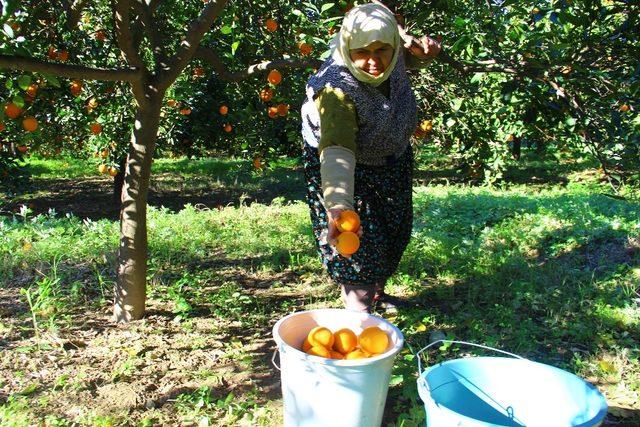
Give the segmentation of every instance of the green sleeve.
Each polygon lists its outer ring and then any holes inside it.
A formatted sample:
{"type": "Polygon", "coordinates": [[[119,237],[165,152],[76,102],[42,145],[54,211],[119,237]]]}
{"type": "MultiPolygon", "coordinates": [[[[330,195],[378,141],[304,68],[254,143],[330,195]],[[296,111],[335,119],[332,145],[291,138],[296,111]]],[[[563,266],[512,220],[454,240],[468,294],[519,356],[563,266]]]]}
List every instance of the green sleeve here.
{"type": "Polygon", "coordinates": [[[320,140],[318,150],[320,154],[324,148],[331,146],[340,146],[348,149],[355,153],[356,151],[356,134],[358,130],[355,105],[351,99],[341,90],[336,88],[325,87],[318,95],[315,101],[320,117],[320,140]]]}

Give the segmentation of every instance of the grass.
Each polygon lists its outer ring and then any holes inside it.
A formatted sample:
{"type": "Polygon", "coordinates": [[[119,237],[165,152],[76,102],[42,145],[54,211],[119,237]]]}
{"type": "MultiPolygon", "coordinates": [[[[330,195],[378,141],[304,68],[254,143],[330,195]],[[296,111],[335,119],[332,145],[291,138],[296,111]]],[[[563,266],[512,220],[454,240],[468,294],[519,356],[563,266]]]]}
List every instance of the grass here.
{"type": "MultiPolygon", "coordinates": [[[[5,347],[0,366],[16,366],[1,383],[0,425],[30,425],[49,416],[48,425],[149,425],[185,423],[204,425],[279,425],[281,400],[270,358],[273,347],[269,330],[276,320],[294,310],[340,305],[337,291],[327,284],[312,241],[307,207],[301,202],[278,198],[269,204],[210,209],[188,206],[179,212],[152,207],[149,212],[148,319],[121,327],[107,323],[102,314],[109,309],[119,225],[109,220],[92,221],[71,217],[25,214],[0,221],[0,291],[16,299],[15,307],[0,306],[0,345],[5,347]],[[118,387],[170,383],[173,374],[182,387],[155,398],[154,404],[105,409],[91,400],[80,404],[83,394],[118,387]],[[44,362],[46,355],[58,357],[57,344],[86,355],[69,371],[44,362]],[[35,381],[26,360],[51,371],[35,381]],[[84,324],[83,331],[102,330],[101,334],[78,339],[79,324],[84,324]],[[106,368],[91,370],[92,363],[106,368]]],[[[640,418],[640,203],[607,197],[602,189],[571,181],[565,186],[514,185],[496,189],[447,185],[414,188],[415,219],[413,237],[398,271],[389,284],[390,292],[418,302],[420,308],[402,309],[389,319],[402,329],[408,344],[396,360],[385,415],[385,426],[416,426],[424,423],[424,409],[417,395],[415,352],[438,335],[497,347],[574,372],[597,385],[613,408],[611,421],[640,418]]],[[[178,174],[196,180],[211,172],[230,174],[242,163],[203,161],[190,168],[176,161],[158,162],[154,165],[175,180],[178,174]]],[[[444,345],[426,355],[426,364],[482,352],[444,345]]],[[[286,186],[291,165],[283,164],[280,185],[286,186]]],[[[150,387],[143,396],[156,396],[150,387]]]]}

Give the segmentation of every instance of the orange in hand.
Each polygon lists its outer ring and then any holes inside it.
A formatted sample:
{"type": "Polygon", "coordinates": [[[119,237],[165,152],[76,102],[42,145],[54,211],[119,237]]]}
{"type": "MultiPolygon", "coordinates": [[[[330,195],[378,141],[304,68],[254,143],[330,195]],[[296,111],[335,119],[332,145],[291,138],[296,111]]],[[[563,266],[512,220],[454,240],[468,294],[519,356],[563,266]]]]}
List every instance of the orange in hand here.
{"type": "Polygon", "coordinates": [[[360,219],[358,215],[355,211],[347,210],[341,212],[339,217],[335,221],[337,229],[341,232],[350,231],[356,233],[360,226],[360,219]]]}
{"type": "Polygon", "coordinates": [[[355,253],[359,248],[360,244],[360,240],[357,234],[353,232],[349,231],[345,231],[338,235],[337,239],[336,248],[339,253],[343,256],[349,256],[355,253]]]}

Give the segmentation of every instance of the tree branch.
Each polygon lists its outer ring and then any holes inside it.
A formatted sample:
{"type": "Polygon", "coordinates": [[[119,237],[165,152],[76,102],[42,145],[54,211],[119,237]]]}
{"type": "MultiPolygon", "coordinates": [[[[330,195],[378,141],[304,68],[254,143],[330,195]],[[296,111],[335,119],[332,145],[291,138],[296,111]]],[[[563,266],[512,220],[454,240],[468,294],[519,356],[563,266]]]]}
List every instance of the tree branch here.
{"type": "Polygon", "coordinates": [[[125,59],[131,66],[147,71],[146,66],[135,49],[135,45],[131,29],[130,11],[131,5],[131,0],[118,0],[113,6],[114,20],[118,45],[125,59]]]}
{"type": "Polygon", "coordinates": [[[33,72],[46,73],[63,77],[107,81],[120,81],[135,82],[141,79],[141,75],[140,71],[133,69],[108,69],[94,68],[78,65],[56,63],[52,63],[36,59],[16,56],[0,55],[0,68],[33,72]]]}
{"type": "Polygon", "coordinates": [[[89,0],[78,0],[73,4],[68,0],[61,0],[62,6],[67,14],[67,27],[70,31],[74,31],[77,27],[78,22],[81,16],[82,10],[87,2],[89,0]]]}
{"type": "Polygon", "coordinates": [[[153,7],[147,4],[146,0],[134,0],[134,7],[139,14],[143,30],[144,30],[151,45],[152,50],[156,59],[156,64],[162,64],[165,60],[165,55],[162,46],[164,46],[163,41],[154,23],[153,11],[157,5],[157,1],[153,7]]]}
{"type": "Polygon", "coordinates": [[[161,72],[158,84],[158,90],[162,92],[168,88],[187,65],[190,61],[195,53],[205,33],[209,30],[220,13],[226,5],[227,0],[211,0],[203,9],[198,19],[194,21],[187,31],[187,36],[181,43],[175,55],[164,67],[161,72]]]}
{"type": "Polygon", "coordinates": [[[207,62],[211,65],[221,80],[229,82],[237,82],[262,72],[273,69],[313,67],[318,68],[322,65],[322,61],[313,58],[305,59],[264,61],[250,66],[245,70],[234,72],[230,72],[227,67],[222,61],[214,50],[206,47],[199,46],[194,56],[207,62]]]}

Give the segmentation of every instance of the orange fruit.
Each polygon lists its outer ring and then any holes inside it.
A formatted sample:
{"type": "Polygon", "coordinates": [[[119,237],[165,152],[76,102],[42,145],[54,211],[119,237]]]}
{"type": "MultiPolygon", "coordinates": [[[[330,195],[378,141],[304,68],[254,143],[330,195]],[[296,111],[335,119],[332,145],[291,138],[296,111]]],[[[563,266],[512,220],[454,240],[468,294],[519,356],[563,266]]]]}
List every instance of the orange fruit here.
{"type": "Polygon", "coordinates": [[[347,328],[344,328],[339,330],[334,333],[334,340],[333,349],[338,352],[342,354],[347,354],[354,350],[358,343],[358,339],[355,333],[351,330],[347,328]]]}
{"type": "Polygon", "coordinates": [[[90,129],[93,134],[97,135],[101,133],[102,131],[102,125],[98,123],[93,123],[90,125],[90,129]]]}
{"type": "Polygon", "coordinates": [[[22,124],[24,129],[29,132],[32,132],[36,130],[38,126],[38,124],[37,120],[33,117],[28,117],[23,120],[22,124]]]}
{"type": "Polygon", "coordinates": [[[22,146],[18,146],[17,148],[20,153],[26,153],[28,151],[28,147],[24,145],[20,145],[22,146]]]}
{"type": "Polygon", "coordinates": [[[106,149],[105,149],[100,152],[100,157],[104,159],[108,157],[109,153],[110,152],[106,149]]]}
{"type": "Polygon", "coordinates": [[[309,55],[312,51],[312,46],[306,43],[302,42],[298,45],[301,54],[304,56],[305,56],[309,55]]]}
{"type": "Polygon", "coordinates": [[[620,106],[619,109],[621,112],[625,112],[629,111],[630,107],[628,106],[630,105],[624,104],[620,106]]]}
{"type": "Polygon", "coordinates": [[[63,62],[66,62],[68,59],[69,55],[67,51],[65,50],[61,50],[58,54],[58,59],[63,62]]]}
{"type": "Polygon", "coordinates": [[[99,104],[96,98],[91,98],[88,102],[87,106],[92,109],[93,109],[97,108],[99,104]]]}
{"type": "Polygon", "coordinates": [[[262,89],[260,93],[260,99],[264,102],[268,102],[272,99],[274,95],[274,91],[270,88],[267,87],[267,88],[262,89]]]}
{"type": "Polygon", "coordinates": [[[328,328],[320,326],[316,326],[310,331],[308,335],[308,340],[312,346],[322,346],[326,348],[331,348],[334,343],[334,337],[332,332],[328,328]]]}
{"type": "Polygon", "coordinates": [[[349,231],[338,234],[336,248],[339,253],[344,256],[352,255],[354,253],[358,250],[360,245],[360,241],[358,235],[349,231]]]}
{"type": "Polygon", "coordinates": [[[274,106],[272,106],[268,108],[268,114],[270,118],[276,118],[278,114],[278,108],[274,106]]]}
{"type": "Polygon", "coordinates": [[[178,106],[177,105],[177,101],[173,99],[169,99],[168,101],[167,99],[167,106],[172,107],[178,106]]]}
{"type": "Polygon", "coordinates": [[[58,54],[55,48],[53,47],[49,47],[47,54],[47,56],[50,60],[54,60],[57,59],[58,54]]]}
{"type": "Polygon", "coordinates": [[[274,85],[278,85],[282,81],[282,77],[281,73],[277,70],[271,70],[268,75],[268,82],[274,85]]]}
{"type": "Polygon", "coordinates": [[[351,210],[341,211],[339,218],[335,219],[336,226],[340,232],[344,232],[348,231],[355,232],[360,228],[360,222],[359,215],[354,211],[351,210]]]}
{"type": "Polygon", "coordinates": [[[30,84],[26,90],[27,95],[31,97],[35,97],[37,93],[38,87],[38,85],[36,84],[30,84]]]}
{"type": "Polygon", "coordinates": [[[369,356],[370,355],[361,349],[356,349],[346,354],[344,358],[347,360],[351,360],[368,358],[369,356]]]}
{"type": "Polygon", "coordinates": [[[308,337],[306,337],[302,345],[302,349],[304,352],[308,352],[309,348],[310,350],[312,346],[308,339],[308,337]]]}
{"type": "Polygon", "coordinates": [[[15,119],[20,116],[22,112],[21,108],[16,105],[16,104],[12,103],[8,103],[7,105],[6,103],[4,110],[6,115],[11,118],[15,119]]]}
{"type": "Polygon", "coordinates": [[[258,169],[262,169],[263,168],[263,164],[261,158],[259,157],[255,157],[253,160],[253,164],[254,168],[258,169]]]}
{"type": "Polygon", "coordinates": [[[277,22],[274,20],[270,18],[271,19],[267,19],[266,24],[266,29],[270,32],[274,32],[277,30],[278,26],[277,22]]]}
{"type": "Polygon", "coordinates": [[[375,326],[364,329],[358,338],[358,343],[361,349],[372,354],[379,354],[385,352],[389,344],[389,336],[381,329],[375,326]]]}
{"type": "Polygon", "coordinates": [[[344,359],[345,357],[342,353],[335,351],[330,351],[331,359],[344,359]]]}
{"type": "Polygon", "coordinates": [[[197,77],[203,76],[205,73],[205,71],[203,67],[195,67],[193,71],[193,75],[197,77]]]}
{"type": "Polygon", "coordinates": [[[113,177],[115,177],[118,173],[118,169],[114,167],[109,167],[108,170],[109,175],[113,177]]]}
{"type": "Polygon", "coordinates": [[[0,132],[5,130],[6,128],[7,127],[3,124],[5,123],[0,123],[0,132]]]}
{"type": "Polygon", "coordinates": [[[227,123],[224,127],[224,131],[228,133],[230,133],[232,130],[232,125],[228,124],[227,123]]]}
{"type": "Polygon", "coordinates": [[[423,120],[420,125],[420,129],[425,132],[429,132],[432,130],[433,126],[432,121],[430,120],[423,120]]]}
{"type": "Polygon", "coordinates": [[[95,39],[99,41],[105,41],[106,37],[106,35],[104,31],[102,30],[98,30],[95,34],[95,39]]]}
{"type": "Polygon", "coordinates": [[[222,105],[219,109],[219,113],[222,115],[224,115],[228,114],[228,107],[226,105],[222,105]]]}
{"type": "Polygon", "coordinates": [[[324,347],[320,345],[315,345],[317,346],[313,346],[307,351],[306,352],[307,354],[326,358],[331,358],[331,354],[329,350],[328,350],[324,347]]]}
{"type": "Polygon", "coordinates": [[[75,97],[79,96],[82,91],[83,87],[83,83],[82,82],[78,80],[74,80],[71,85],[71,92],[74,97],[75,97]]]}
{"type": "Polygon", "coordinates": [[[279,104],[277,107],[277,109],[278,115],[282,116],[286,116],[288,112],[289,106],[285,104],[279,104]]]}
{"type": "Polygon", "coordinates": [[[190,108],[180,109],[180,114],[184,115],[188,115],[191,114],[191,110],[190,108]]]}
{"type": "Polygon", "coordinates": [[[108,168],[105,164],[101,164],[98,166],[98,170],[100,174],[103,174],[107,172],[108,168]]]}

